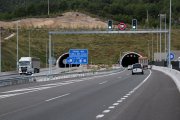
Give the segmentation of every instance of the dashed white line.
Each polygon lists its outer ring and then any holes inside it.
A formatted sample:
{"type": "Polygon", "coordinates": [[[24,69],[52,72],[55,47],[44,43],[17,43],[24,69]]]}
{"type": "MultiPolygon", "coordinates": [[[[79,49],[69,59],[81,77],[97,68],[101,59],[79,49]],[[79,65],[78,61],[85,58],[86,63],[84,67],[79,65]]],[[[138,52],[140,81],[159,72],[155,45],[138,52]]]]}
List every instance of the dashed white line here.
{"type": "Polygon", "coordinates": [[[109,109],[114,109],[116,107],[114,106],[109,106],[109,109]]]}
{"type": "Polygon", "coordinates": [[[121,100],[125,100],[127,98],[122,97],[124,98],[121,98],[121,100]]]}
{"type": "Polygon", "coordinates": [[[119,103],[115,103],[112,105],[116,106],[120,104],[119,103]]]}
{"type": "Polygon", "coordinates": [[[101,85],[107,83],[109,81],[105,81],[98,84],[100,84],[101,85]]]}
{"type": "Polygon", "coordinates": [[[124,98],[127,98],[129,96],[125,95],[124,98]]]}
{"type": "MultiPolygon", "coordinates": [[[[152,72],[150,70],[150,73],[141,83],[128,93],[121,98],[119,99],[121,100],[119,100],[111,106],[108,107],[108,109],[113,109],[117,106],[127,98],[129,97],[127,96],[129,96],[133,93],[145,83],[150,76],[151,76],[152,72]]],[[[96,120],[97,119],[104,117],[106,113],[110,112],[110,110],[104,110],[103,113],[105,114],[100,114],[96,116],[96,120]]],[[[128,73],[127,75],[129,75],[128,73]]],[[[118,76],[118,78],[119,78],[119,77],[118,76]]]]}
{"type": "Polygon", "coordinates": [[[116,102],[120,103],[124,101],[123,100],[119,100],[116,102]]]}
{"type": "Polygon", "coordinates": [[[45,101],[47,102],[60,98],[70,95],[70,93],[69,93],[59,96],[46,100],[45,101]]]}
{"type": "Polygon", "coordinates": [[[109,113],[111,111],[109,110],[104,110],[103,113],[109,113]]]}
{"type": "Polygon", "coordinates": [[[98,115],[97,114],[96,119],[100,119],[100,118],[104,117],[104,114],[99,114],[101,115],[98,115]]]}
{"type": "Polygon", "coordinates": [[[123,78],[121,76],[117,78],[123,78]]]}

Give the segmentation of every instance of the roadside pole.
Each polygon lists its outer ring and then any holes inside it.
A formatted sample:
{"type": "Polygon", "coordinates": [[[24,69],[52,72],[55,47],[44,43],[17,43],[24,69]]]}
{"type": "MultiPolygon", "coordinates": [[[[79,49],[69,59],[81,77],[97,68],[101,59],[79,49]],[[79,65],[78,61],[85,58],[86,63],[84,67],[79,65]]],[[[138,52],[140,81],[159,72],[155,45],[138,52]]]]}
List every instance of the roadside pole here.
{"type": "Polygon", "coordinates": [[[2,50],[1,46],[2,48],[1,44],[2,40],[1,39],[2,27],[0,27],[0,75],[1,73],[1,60],[2,62],[1,58],[2,60],[1,53],[1,48],[2,50]]]}

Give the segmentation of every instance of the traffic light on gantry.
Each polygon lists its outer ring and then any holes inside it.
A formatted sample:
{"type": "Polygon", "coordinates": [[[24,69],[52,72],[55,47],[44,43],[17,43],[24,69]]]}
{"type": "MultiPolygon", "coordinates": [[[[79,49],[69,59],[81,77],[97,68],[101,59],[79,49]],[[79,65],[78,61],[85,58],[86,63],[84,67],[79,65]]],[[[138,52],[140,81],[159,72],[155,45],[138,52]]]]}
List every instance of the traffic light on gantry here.
{"type": "Polygon", "coordinates": [[[113,26],[113,21],[112,20],[108,20],[108,29],[111,30],[112,30],[113,26]]]}
{"type": "Polygon", "coordinates": [[[132,22],[132,29],[135,30],[137,29],[137,19],[133,19],[132,22]]]}

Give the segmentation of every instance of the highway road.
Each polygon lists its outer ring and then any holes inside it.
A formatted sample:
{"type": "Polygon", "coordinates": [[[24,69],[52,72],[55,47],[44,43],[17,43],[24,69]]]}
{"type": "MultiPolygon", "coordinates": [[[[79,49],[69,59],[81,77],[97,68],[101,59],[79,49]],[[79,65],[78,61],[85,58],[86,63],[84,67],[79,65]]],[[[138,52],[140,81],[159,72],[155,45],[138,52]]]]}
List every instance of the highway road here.
{"type": "Polygon", "coordinates": [[[131,75],[131,71],[125,70],[125,71],[98,76],[94,76],[82,78],[77,78],[44,82],[35,83],[5,87],[0,87],[0,120],[98,120],[96,119],[105,120],[180,120],[180,94],[177,89],[176,86],[171,78],[160,72],[152,70],[146,70],[144,75],[131,75]]]}

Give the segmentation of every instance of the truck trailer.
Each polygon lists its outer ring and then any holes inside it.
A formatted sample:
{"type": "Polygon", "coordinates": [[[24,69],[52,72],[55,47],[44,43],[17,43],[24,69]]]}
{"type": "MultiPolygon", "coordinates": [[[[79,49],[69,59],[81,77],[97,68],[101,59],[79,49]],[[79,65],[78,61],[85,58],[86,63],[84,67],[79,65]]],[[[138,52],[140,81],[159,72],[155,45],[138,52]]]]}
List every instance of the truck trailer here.
{"type": "Polygon", "coordinates": [[[143,65],[143,68],[148,68],[148,58],[146,57],[139,57],[138,62],[139,63],[143,65]]]}
{"type": "Polygon", "coordinates": [[[39,73],[40,71],[40,58],[30,57],[21,57],[19,60],[19,65],[18,63],[19,69],[19,74],[26,74],[26,75],[30,74],[30,75],[35,73],[39,73]]]}

